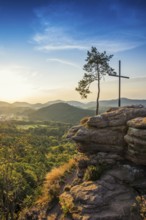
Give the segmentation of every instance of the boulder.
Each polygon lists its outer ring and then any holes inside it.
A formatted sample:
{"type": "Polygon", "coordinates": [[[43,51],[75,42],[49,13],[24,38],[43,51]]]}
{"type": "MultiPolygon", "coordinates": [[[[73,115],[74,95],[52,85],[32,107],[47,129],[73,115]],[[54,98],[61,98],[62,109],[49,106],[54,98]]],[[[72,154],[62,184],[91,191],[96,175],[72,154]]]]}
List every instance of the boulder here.
{"type": "Polygon", "coordinates": [[[129,174],[130,171],[124,172],[124,168],[120,169],[120,168],[106,173],[100,180],[94,181],[86,181],[81,184],[76,185],[71,188],[70,191],[64,192],[60,197],[61,205],[66,208],[71,215],[71,219],[80,220],[88,219],[91,220],[140,220],[141,218],[138,211],[139,211],[137,207],[133,207],[136,202],[137,191],[135,191],[127,185],[122,183],[125,175],[131,181],[129,174]]]}
{"type": "Polygon", "coordinates": [[[124,138],[128,145],[127,151],[126,154],[126,158],[131,161],[137,164],[142,165],[146,165],[146,117],[140,117],[133,119],[127,122],[128,126],[130,126],[128,130],[127,134],[124,138]]]}
{"type": "Polygon", "coordinates": [[[97,167],[96,172],[99,167],[103,170],[107,167],[109,168],[110,167],[116,165],[117,162],[121,162],[123,161],[123,157],[114,153],[98,152],[100,153],[93,154],[86,156],[84,154],[76,159],[78,164],[78,172],[77,174],[80,179],[84,179],[85,174],[88,169],[88,167],[92,166],[93,168],[93,165],[96,169],[97,167]]]}
{"type": "Polygon", "coordinates": [[[127,123],[129,127],[137,128],[146,129],[146,117],[136,117],[138,118],[134,118],[133,120],[128,121],[128,123],[127,123]]]}
{"type": "Polygon", "coordinates": [[[101,114],[102,115],[93,116],[95,117],[90,117],[87,123],[90,127],[102,128],[106,127],[110,127],[126,125],[128,121],[134,118],[141,117],[142,117],[146,116],[146,108],[140,105],[141,106],[132,106],[122,107],[114,109],[111,110],[101,114]]]}
{"type": "Polygon", "coordinates": [[[136,117],[142,116],[146,116],[146,108],[140,105],[141,106],[130,106],[110,109],[109,111],[93,117],[89,117],[86,123],[83,125],[76,126],[70,129],[68,134],[67,136],[76,142],[78,150],[83,153],[88,153],[92,154],[96,152],[115,152],[119,154],[124,154],[125,152],[126,147],[127,143],[124,138],[127,132],[128,127],[127,123],[130,119],[134,119],[136,117]]]}
{"type": "Polygon", "coordinates": [[[110,128],[103,128],[101,129],[81,127],[80,128],[72,137],[72,141],[73,139],[77,144],[78,150],[81,152],[85,153],[86,152],[91,153],[100,152],[98,151],[105,152],[116,152],[120,153],[123,152],[123,147],[126,143],[124,139],[124,135],[125,135],[127,130],[125,126],[120,126],[122,127],[113,127],[109,129],[110,128]]]}
{"type": "Polygon", "coordinates": [[[133,127],[129,127],[128,131],[128,135],[132,137],[138,138],[142,140],[146,140],[146,129],[138,129],[133,127]]]}

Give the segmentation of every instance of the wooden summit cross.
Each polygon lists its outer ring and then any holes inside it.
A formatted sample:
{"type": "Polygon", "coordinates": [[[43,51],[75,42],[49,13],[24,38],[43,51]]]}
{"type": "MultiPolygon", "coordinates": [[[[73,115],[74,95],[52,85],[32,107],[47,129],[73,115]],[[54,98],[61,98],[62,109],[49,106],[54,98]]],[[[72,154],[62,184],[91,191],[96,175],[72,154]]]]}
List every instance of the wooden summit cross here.
{"type": "Polygon", "coordinates": [[[125,76],[121,76],[121,62],[119,59],[119,75],[109,74],[109,76],[119,77],[119,96],[118,105],[120,108],[121,104],[121,78],[124,78],[129,79],[129,77],[125,76]]]}

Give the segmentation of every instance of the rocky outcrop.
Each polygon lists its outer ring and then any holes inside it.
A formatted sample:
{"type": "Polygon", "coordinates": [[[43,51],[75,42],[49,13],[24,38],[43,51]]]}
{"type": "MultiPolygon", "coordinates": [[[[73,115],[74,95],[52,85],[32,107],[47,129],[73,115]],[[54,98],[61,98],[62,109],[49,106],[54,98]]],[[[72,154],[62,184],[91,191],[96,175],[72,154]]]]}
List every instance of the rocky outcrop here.
{"type": "Polygon", "coordinates": [[[124,135],[126,134],[127,130],[126,131],[126,126],[119,126],[115,127],[110,127],[99,129],[98,129],[94,127],[80,127],[80,128],[77,132],[72,138],[76,143],[77,141],[78,149],[79,151],[83,153],[88,152],[92,153],[101,151],[104,152],[119,152],[119,153],[123,151],[123,147],[125,144],[124,135]]]}
{"type": "Polygon", "coordinates": [[[133,204],[134,206],[136,196],[138,195],[137,192],[132,189],[132,187],[127,187],[126,184],[122,184],[122,178],[125,174],[129,180],[127,168],[120,169],[120,168],[108,172],[102,176],[102,178],[96,181],[85,181],[72,187],[69,192],[65,192],[59,197],[68,210],[72,214],[72,218],[78,220],[83,219],[92,220],[109,220],[107,219],[116,220],[140,220],[141,218],[139,214],[138,209],[132,210],[133,204]]]}
{"type": "Polygon", "coordinates": [[[111,109],[105,113],[97,116],[91,117],[87,120],[85,120],[83,125],[73,127],[69,132],[68,137],[75,141],[77,145],[77,148],[80,153],[77,160],[78,162],[78,177],[64,193],[60,197],[60,203],[66,215],[68,213],[70,214],[67,219],[82,220],[138,220],[142,219],[142,216],[139,203],[137,201],[137,196],[143,196],[146,192],[146,122],[146,109],[142,106],[130,106],[111,109]]]}
{"type": "Polygon", "coordinates": [[[140,105],[141,106],[133,106],[117,108],[112,109],[107,112],[103,113],[103,114],[92,117],[89,118],[85,125],[81,126],[76,126],[72,128],[69,132],[68,137],[75,141],[77,144],[78,150],[83,153],[88,152],[88,153],[103,152],[114,152],[122,154],[125,152],[125,146],[127,145],[125,140],[124,137],[126,135],[128,127],[127,122],[131,119],[138,117],[146,116],[146,108],[144,108],[140,105]]]}
{"type": "Polygon", "coordinates": [[[106,112],[101,114],[102,115],[93,116],[95,117],[90,117],[87,123],[90,127],[102,128],[109,127],[121,126],[126,125],[128,120],[138,117],[142,117],[146,116],[146,108],[145,108],[141,105],[137,106],[129,106],[118,108],[112,108],[106,112]]]}
{"type": "Polygon", "coordinates": [[[136,118],[132,120],[128,121],[128,124],[129,128],[126,136],[125,137],[125,141],[127,142],[128,146],[127,154],[126,155],[128,160],[130,160],[137,164],[144,165],[146,165],[146,117],[141,118],[140,116],[140,118],[136,118]]]}

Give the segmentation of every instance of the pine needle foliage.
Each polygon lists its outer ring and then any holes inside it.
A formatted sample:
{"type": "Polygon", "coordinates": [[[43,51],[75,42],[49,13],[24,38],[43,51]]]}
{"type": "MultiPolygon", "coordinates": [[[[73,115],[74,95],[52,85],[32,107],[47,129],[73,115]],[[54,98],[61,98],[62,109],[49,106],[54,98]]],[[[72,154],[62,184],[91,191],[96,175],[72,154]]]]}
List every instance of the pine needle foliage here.
{"type": "Polygon", "coordinates": [[[101,53],[98,51],[96,47],[91,47],[91,51],[87,51],[87,54],[86,63],[83,67],[83,70],[87,72],[84,73],[83,79],[78,82],[78,87],[76,88],[76,92],[77,90],[81,96],[81,98],[87,98],[88,94],[89,94],[91,93],[90,89],[90,85],[95,81],[97,81],[97,88],[98,86],[97,97],[96,114],[98,114],[99,106],[100,88],[100,82],[101,80],[105,75],[116,74],[114,70],[110,67],[109,62],[113,55],[107,55],[105,51],[101,53]]]}

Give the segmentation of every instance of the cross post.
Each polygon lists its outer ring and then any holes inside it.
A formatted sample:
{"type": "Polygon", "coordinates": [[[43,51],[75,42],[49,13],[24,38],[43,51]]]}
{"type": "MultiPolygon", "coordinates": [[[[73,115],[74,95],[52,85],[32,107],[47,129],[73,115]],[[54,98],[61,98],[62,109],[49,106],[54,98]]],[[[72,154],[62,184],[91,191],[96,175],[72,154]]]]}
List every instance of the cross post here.
{"type": "Polygon", "coordinates": [[[120,78],[119,79],[119,92],[118,105],[120,108],[121,104],[121,78],[124,78],[129,79],[129,77],[127,76],[122,76],[121,73],[121,62],[119,59],[119,75],[113,74],[109,74],[109,76],[112,76],[120,78]]]}

